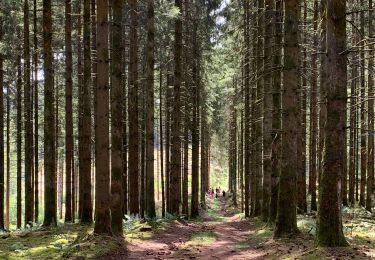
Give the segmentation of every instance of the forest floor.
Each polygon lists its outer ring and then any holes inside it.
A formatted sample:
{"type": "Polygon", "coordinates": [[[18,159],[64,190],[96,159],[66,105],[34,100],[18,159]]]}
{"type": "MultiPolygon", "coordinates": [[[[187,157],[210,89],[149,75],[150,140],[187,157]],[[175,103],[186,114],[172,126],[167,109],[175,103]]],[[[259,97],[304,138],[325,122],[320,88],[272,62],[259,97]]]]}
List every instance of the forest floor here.
{"type": "Polygon", "coordinates": [[[245,219],[242,213],[232,206],[231,198],[218,197],[212,199],[208,198],[207,209],[201,211],[201,217],[195,220],[176,219],[170,216],[166,218],[148,222],[135,218],[130,218],[124,222],[124,238],[115,238],[92,235],[93,227],[76,224],[61,224],[56,228],[48,230],[39,227],[32,230],[25,230],[8,233],[0,233],[0,259],[132,259],[136,260],[141,259],[375,259],[375,222],[374,217],[357,208],[353,209],[344,209],[344,231],[350,246],[345,248],[316,248],[314,243],[315,221],[315,214],[298,215],[298,226],[301,232],[297,237],[286,239],[276,240],[272,238],[273,233],[272,228],[257,218],[245,219]]]}
{"type": "Polygon", "coordinates": [[[108,258],[120,259],[124,256],[128,259],[375,259],[375,231],[373,223],[364,227],[362,221],[359,227],[349,220],[346,221],[346,230],[352,229],[347,236],[350,246],[345,248],[334,248],[328,249],[315,247],[312,231],[315,227],[314,215],[300,217],[298,222],[301,233],[295,238],[276,240],[272,237],[273,233],[272,228],[256,218],[249,220],[243,218],[227,198],[220,197],[216,199],[208,199],[208,209],[202,213],[202,217],[195,221],[175,220],[166,227],[155,231],[151,235],[138,237],[127,237],[127,251],[125,255],[112,255],[108,258]]]}

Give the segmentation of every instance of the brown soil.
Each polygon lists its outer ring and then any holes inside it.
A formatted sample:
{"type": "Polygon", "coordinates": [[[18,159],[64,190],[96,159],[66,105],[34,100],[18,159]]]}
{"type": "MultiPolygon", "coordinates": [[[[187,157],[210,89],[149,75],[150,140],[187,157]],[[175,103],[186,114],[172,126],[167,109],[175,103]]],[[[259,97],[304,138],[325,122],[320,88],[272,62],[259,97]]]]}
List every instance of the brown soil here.
{"type": "MultiPolygon", "coordinates": [[[[126,251],[112,255],[107,259],[219,259],[371,259],[371,253],[368,249],[354,246],[346,248],[320,249],[315,249],[313,236],[302,232],[299,237],[280,240],[274,240],[272,237],[272,230],[259,220],[255,219],[247,220],[241,219],[235,210],[229,206],[226,199],[220,198],[220,205],[219,209],[210,209],[203,213],[203,217],[202,221],[175,221],[168,225],[165,230],[156,230],[149,239],[129,241],[126,251]],[[191,243],[192,235],[201,232],[213,232],[216,238],[213,242],[207,244],[191,243]]],[[[213,205],[211,200],[208,205],[213,205]]]]}

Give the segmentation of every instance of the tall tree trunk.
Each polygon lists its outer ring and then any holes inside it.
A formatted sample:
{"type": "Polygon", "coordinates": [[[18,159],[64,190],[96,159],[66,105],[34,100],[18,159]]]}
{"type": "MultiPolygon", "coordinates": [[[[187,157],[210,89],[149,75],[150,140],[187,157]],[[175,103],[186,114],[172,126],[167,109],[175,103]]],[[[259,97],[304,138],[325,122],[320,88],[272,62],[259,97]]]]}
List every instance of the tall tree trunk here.
{"type": "MultiPolygon", "coordinates": [[[[201,129],[200,150],[200,173],[201,171],[200,180],[201,185],[200,188],[200,203],[202,207],[205,207],[205,203],[206,183],[206,175],[207,175],[205,162],[206,160],[206,148],[207,150],[206,143],[207,134],[206,136],[207,120],[207,118],[205,105],[206,101],[206,92],[204,87],[202,84],[201,89],[201,110],[200,108],[201,114],[201,129]]],[[[233,181],[232,177],[230,180],[233,181]]]]}
{"type": "MultiPolygon", "coordinates": [[[[127,137],[128,139],[127,132],[127,94],[126,73],[127,61],[128,63],[126,47],[128,42],[127,31],[127,27],[123,25],[123,53],[122,57],[123,71],[123,102],[122,106],[123,114],[122,135],[123,145],[122,149],[123,153],[122,157],[123,163],[123,214],[127,214],[128,210],[128,201],[129,203],[128,196],[128,142],[127,137]]],[[[125,23],[126,17],[126,11],[123,7],[123,23],[125,23]]]]}
{"type": "MultiPolygon", "coordinates": [[[[310,179],[311,205],[311,211],[317,211],[316,192],[317,168],[317,116],[318,118],[317,109],[317,91],[317,55],[315,52],[312,56],[312,75],[311,80],[310,113],[310,179]]],[[[317,39],[318,17],[318,1],[316,0],[314,2],[314,24],[313,26],[314,34],[313,38],[314,46],[317,46],[317,39]]]]}
{"type": "Polygon", "coordinates": [[[81,213],[80,217],[81,223],[92,223],[92,209],[93,211],[91,188],[91,111],[91,93],[90,89],[91,83],[91,63],[90,32],[91,34],[90,25],[90,0],[84,0],[83,21],[83,42],[84,50],[83,57],[84,55],[83,66],[83,83],[79,101],[81,110],[79,114],[82,118],[82,123],[79,129],[80,140],[79,141],[79,160],[80,186],[82,186],[81,190],[82,194],[81,213]]]}
{"type": "MultiPolygon", "coordinates": [[[[181,136],[181,102],[180,98],[181,78],[181,72],[182,40],[182,18],[179,14],[175,21],[175,26],[174,59],[174,83],[173,112],[172,116],[173,116],[171,131],[172,135],[171,146],[171,171],[170,175],[171,179],[170,184],[170,191],[171,205],[170,212],[173,214],[179,215],[180,211],[179,209],[181,198],[181,136]]],[[[182,11],[182,0],[175,0],[175,7],[182,11]]]]}
{"type": "MultiPolygon", "coordinates": [[[[189,217],[189,196],[188,192],[189,188],[188,186],[189,170],[189,129],[191,125],[191,116],[190,112],[191,110],[190,101],[191,103],[190,95],[191,97],[190,91],[192,90],[191,81],[191,76],[189,73],[185,73],[183,77],[184,79],[184,89],[183,99],[184,109],[183,138],[183,165],[182,198],[182,214],[189,217]]],[[[185,23],[184,24],[184,38],[185,48],[191,47],[190,22],[190,6],[188,0],[183,1],[185,23]]],[[[190,72],[191,68],[191,64],[189,55],[190,51],[185,51],[184,54],[183,71],[190,72]]]]}
{"type": "Polygon", "coordinates": [[[7,84],[6,94],[7,92],[6,101],[7,116],[6,123],[6,128],[7,126],[6,135],[7,140],[6,145],[6,152],[7,150],[6,157],[7,166],[6,171],[6,188],[6,222],[6,228],[9,229],[10,227],[10,84],[7,84]]]}
{"type": "Polygon", "coordinates": [[[165,187],[164,174],[164,152],[163,133],[163,114],[162,107],[163,109],[162,88],[162,84],[163,80],[162,79],[163,71],[161,67],[160,66],[160,70],[159,95],[159,100],[160,104],[159,108],[160,124],[160,161],[161,169],[160,167],[161,179],[162,199],[162,207],[161,212],[162,210],[162,217],[165,217],[165,190],[164,185],[165,187]]]}
{"type": "Polygon", "coordinates": [[[183,152],[183,172],[182,195],[182,214],[186,215],[187,217],[189,212],[188,207],[188,183],[189,163],[189,122],[190,124],[189,117],[190,119],[189,110],[189,95],[188,88],[190,87],[188,84],[188,76],[185,77],[184,100],[184,129],[183,152]]]}
{"type": "MultiPolygon", "coordinates": [[[[145,134],[146,128],[146,110],[145,112],[146,100],[145,102],[146,89],[142,87],[141,92],[141,102],[140,107],[141,111],[140,134],[140,140],[141,138],[140,145],[141,145],[140,150],[140,182],[141,180],[140,187],[140,217],[144,219],[145,214],[146,204],[146,191],[145,186],[146,182],[145,167],[146,146],[145,141],[146,143],[146,132],[145,134]]],[[[144,59],[142,59],[142,63],[143,76],[144,74],[144,59]]]]}
{"type": "Polygon", "coordinates": [[[77,170],[78,178],[77,184],[78,188],[77,190],[78,196],[78,218],[81,218],[82,212],[83,195],[82,184],[82,174],[81,170],[82,164],[82,155],[81,157],[83,147],[82,142],[82,135],[83,113],[82,105],[83,93],[83,70],[82,57],[83,59],[82,52],[82,11],[81,13],[82,6],[82,2],[76,2],[76,6],[77,10],[76,11],[78,15],[77,18],[77,36],[76,40],[77,48],[77,74],[78,96],[78,172],[77,170]]]}
{"type": "Polygon", "coordinates": [[[112,20],[111,29],[112,33],[111,46],[111,97],[111,217],[112,215],[111,224],[113,235],[122,235],[123,231],[122,223],[123,209],[123,203],[124,199],[123,192],[123,178],[122,174],[123,166],[123,139],[122,126],[123,114],[123,80],[122,73],[123,69],[122,65],[123,47],[123,41],[122,37],[123,31],[122,25],[123,15],[123,0],[112,0],[112,20]]]}
{"type": "MultiPolygon", "coordinates": [[[[191,173],[192,177],[191,184],[191,207],[190,218],[196,218],[199,214],[199,123],[198,119],[199,109],[199,87],[200,87],[198,67],[198,62],[195,58],[193,61],[192,70],[193,84],[194,86],[191,94],[192,112],[192,122],[191,126],[192,144],[192,152],[191,173]]],[[[192,37],[193,47],[193,56],[196,57],[198,56],[197,33],[198,28],[198,24],[195,20],[193,23],[193,33],[192,37]]]]}
{"type": "Polygon", "coordinates": [[[299,65],[299,59],[300,51],[298,41],[299,30],[298,26],[299,20],[299,0],[285,0],[284,44],[284,90],[282,100],[283,113],[282,126],[282,161],[279,186],[278,211],[276,220],[275,237],[280,237],[298,232],[296,214],[296,163],[297,156],[296,152],[297,148],[296,138],[299,126],[296,125],[299,110],[298,105],[295,101],[299,98],[300,87],[298,83],[299,65]]]}
{"type": "Polygon", "coordinates": [[[327,114],[327,96],[326,92],[327,86],[327,77],[326,70],[327,60],[326,33],[326,0],[320,0],[320,13],[321,20],[320,24],[321,26],[320,31],[321,35],[320,39],[321,45],[321,51],[322,55],[320,55],[321,64],[320,67],[320,91],[319,122],[319,126],[318,161],[318,172],[320,173],[322,172],[323,162],[322,160],[324,151],[325,141],[325,132],[324,132],[327,114]]]}
{"type": "Polygon", "coordinates": [[[149,218],[152,218],[156,216],[155,208],[154,175],[154,62],[154,41],[155,35],[154,12],[154,0],[147,0],[147,35],[146,58],[146,100],[146,169],[146,176],[147,182],[146,186],[147,192],[147,200],[146,211],[149,218]]]}
{"type": "MultiPolygon", "coordinates": [[[[3,81],[3,56],[0,52],[0,230],[3,230],[5,228],[4,217],[5,216],[4,211],[4,179],[5,181],[4,174],[4,104],[3,100],[4,96],[3,81]]],[[[3,24],[2,17],[0,17],[0,42],[2,41],[3,33],[2,28],[3,24]]],[[[9,189],[9,186],[7,186],[7,189],[9,189]]]]}
{"type": "Polygon", "coordinates": [[[57,211],[56,200],[56,155],[55,142],[56,138],[55,133],[54,88],[53,59],[52,46],[52,15],[51,0],[43,0],[43,46],[44,68],[44,126],[44,162],[45,166],[44,173],[44,219],[43,226],[54,226],[57,224],[56,209],[57,211]]]}
{"type": "Polygon", "coordinates": [[[244,192],[245,197],[244,201],[245,207],[245,217],[250,217],[250,176],[251,172],[250,167],[250,154],[251,150],[250,127],[251,120],[250,105],[250,46],[250,16],[249,12],[250,6],[249,1],[244,0],[244,24],[245,22],[244,31],[245,52],[244,63],[244,123],[244,141],[245,139],[244,148],[244,183],[245,187],[244,192]]]}
{"type": "MultiPolygon", "coordinates": [[[[359,205],[363,207],[365,206],[365,191],[366,185],[367,151],[367,133],[368,135],[367,124],[366,112],[367,110],[366,105],[366,101],[368,97],[366,97],[366,82],[365,67],[366,63],[365,58],[365,44],[361,42],[360,53],[360,70],[361,74],[360,78],[361,86],[360,92],[361,92],[360,98],[361,102],[360,111],[361,118],[360,135],[361,150],[360,151],[361,160],[360,179],[360,196],[359,205]]],[[[364,37],[365,29],[365,12],[360,12],[360,31],[361,37],[364,37]]],[[[359,1],[361,6],[365,6],[364,1],[363,0],[359,1]]]]}
{"type": "Polygon", "coordinates": [[[346,87],[347,81],[346,50],[346,1],[336,0],[328,0],[327,5],[327,72],[329,85],[327,85],[327,120],[325,129],[326,137],[326,147],[324,155],[324,164],[319,187],[319,206],[317,226],[317,243],[321,246],[342,246],[347,245],[343,232],[341,209],[341,187],[340,183],[344,166],[343,161],[343,151],[346,146],[344,142],[345,128],[346,120],[345,115],[347,95],[346,87]]]}
{"type": "MultiPolygon", "coordinates": [[[[374,188],[374,137],[373,133],[374,129],[374,117],[373,119],[374,111],[374,76],[371,71],[368,75],[368,93],[369,97],[368,102],[368,123],[369,133],[368,137],[367,158],[367,182],[366,205],[366,209],[371,212],[372,210],[372,196],[374,188]]],[[[368,1],[369,10],[368,17],[369,15],[368,24],[368,34],[373,36],[374,32],[373,5],[372,0],[368,1]]],[[[369,59],[368,68],[374,68],[374,43],[369,46],[370,51],[369,54],[369,59]]]]}
{"type": "Polygon", "coordinates": [[[274,24],[273,19],[274,17],[273,12],[274,0],[265,0],[265,12],[263,17],[265,23],[264,42],[264,86],[263,115],[263,177],[262,206],[262,217],[263,221],[268,221],[270,207],[271,185],[272,159],[271,161],[272,140],[272,113],[273,109],[272,88],[272,41],[273,43],[272,29],[274,24]]]}
{"type": "MultiPolygon", "coordinates": [[[[109,145],[109,53],[108,39],[109,37],[108,31],[109,27],[108,20],[108,0],[97,0],[97,58],[98,62],[97,66],[98,70],[97,78],[96,103],[96,116],[97,120],[95,126],[95,157],[95,165],[96,169],[95,182],[95,223],[94,232],[97,234],[101,234],[112,235],[111,222],[111,207],[110,184],[109,145]]],[[[117,214],[122,211],[121,205],[117,210],[117,214]]],[[[117,198],[117,202],[121,203],[121,198],[117,198]]],[[[121,141],[117,144],[121,145],[121,141]]],[[[115,182],[119,183],[115,178],[115,182]]],[[[122,234],[122,227],[120,232],[122,234]]],[[[117,55],[121,58],[121,55],[117,55]]],[[[120,188],[122,183],[120,182],[120,188]]]]}
{"type": "Polygon", "coordinates": [[[37,0],[33,0],[33,35],[34,51],[33,55],[34,75],[34,135],[34,193],[34,221],[38,223],[39,213],[39,132],[39,105],[38,72],[38,48],[37,25],[37,0]]]}
{"type": "Polygon", "coordinates": [[[254,160],[255,182],[255,202],[252,216],[256,217],[261,215],[262,206],[261,202],[262,194],[262,183],[263,169],[262,165],[263,147],[263,136],[262,121],[263,107],[264,81],[264,41],[263,37],[264,33],[264,18],[263,14],[264,10],[264,0],[257,0],[257,27],[256,34],[257,32],[256,53],[256,76],[256,93],[253,98],[254,111],[253,115],[257,116],[256,121],[253,117],[254,127],[254,152],[253,156],[254,160]]]}
{"type": "Polygon", "coordinates": [[[24,170],[25,176],[25,225],[33,221],[33,210],[34,204],[33,200],[32,177],[32,157],[33,153],[32,148],[32,135],[31,112],[31,90],[30,75],[30,48],[29,39],[30,35],[29,30],[29,7],[28,0],[24,0],[24,42],[23,49],[24,69],[23,73],[24,79],[24,110],[25,132],[24,136],[25,140],[24,155],[25,156],[24,160],[25,166],[24,170]]]}
{"type": "MultiPolygon", "coordinates": [[[[306,186],[306,147],[307,127],[306,120],[307,100],[307,61],[307,47],[302,48],[302,59],[303,63],[301,68],[302,72],[300,76],[301,83],[300,108],[301,110],[299,120],[300,120],[299,124],[302,126],[300,135],[298,136],[297,151],[299,157],[298,161],[297,190],[297,212],[302,213],[307,212],[306,186]]],[[[304,28],[306,28],[307,20],[307,12],[308,8],[306,0],[304,0],[304,4],[302,8],[303,12],[303,20],[304,28]]],[[[301,36],[303,42],[303,46],[306,46],[308,36],[304,32],[301,36]]]]}
{"type": "Polygon", "coordinates": [[[73,132],[72,101],[72,90],[73,86],[72,77],[72,39],[71,35],[72,29],[72,21],[71,16],[72,12],[71,5],[71,0],[65,0],[65,65],[65,146],[65,171],[66,175],[65,196],[65,222],[72,222],[72,182],[73,149],[73,132]]]}
{"type": "MultiPolygon", "coordinates": [[[[272,115],[273,142],[272,147],[272,160],[271,187],[271,194],[269,222],[273,223],[276,219],[277,211],[278,198],[279,182],[279,178],[281,170],[281,133],[281,68],[282,48],[280,45],[275,47],[275,52],[273,60],[273,65],[276,69],[273,75],[273,105],[274,109],[272,115]]],[[[282,43],[283,13],[283,0],[277,0],[275,7],[275,42],[282,43]]]]}
{"type": "MultiPolygon", "coordinates": [[[[235,107],[236,97],[236,90],[233,94],[230,107],[230,114],[231,112],[229,135],[229,144],[230,142],[229,148],[230,146],[229,153],[229,177],[231,181],[231,185],[229,188],[232,193],[232,198],[234,207],[235,206],[237,206],[237,198],[236,194],[237,186],[237,178],[236,180],[237,168],[236,166],[237,162],[237,112],[235,107]]],[[[236,88],[235,86],[232,87],[236,88]]]]}
{"type": "Polygon", "coordinates": [[[130,16],[130,35],[129,54],[130,58],[129,69],[129,76],[128,89],[129,93],[128,97],[129,129],[129,208],[130,214],[139,214],[139,187],[138,189],[139,181],[138,182],[139,174],[139,129],[138,106],[138,44],[137,33],[138,21],[137,0],[129,0],[130,16]]]}
{"type": "MultiPolygon", "coordinates": [[[[17,229],[21,228],[22,218],[22,77],[21,58],[20,53],[17,57],[17,74],[16,97],[17,109],[16,132],[17,154],[17,229]]],[[[21,32],[17,31],[18,37],[20,40],[20,33],[21,32]]]]}
{"type": "MultiPolygon", "coordinates": [[[[353,63],[351,70],[351,77],[353,78],[350,89],[351,90],[350,103],[350,111],[349,109],[350,116],[349,121],[350,119],[350,139],[349,162],[349,177],[348,175],[349,183],[349,190],[348,199],[350,206],[353,206],[355,202],[355,186],[356,164],[356,110],[357,112],[356,105],[356,88],[357,66],[353,63]]],[[[355,37],[352,37],[353,44],[355,45],[355,37]]],[[[351,16],[354,18],[354,15],[351,16]]],[[[354,28],[353,31],[354,34],[354,28]]]]}
{"type": "Polygon", "coordinates": [[[171,98],[172,94],[171,83],[171,73],[169,67],[171,66],[168,66],[167,75],[167,88],[166,93],[165,112],[166,116],[165,123],[165,137],[166,141],[165,148],[166,152],[165,161],[166,167],[165,171],[166,171],[165,177],[166,187],[166,212],[170,213],[170,151],[171,133],[171,110],[170,112],[171,104],[171,98]]]}

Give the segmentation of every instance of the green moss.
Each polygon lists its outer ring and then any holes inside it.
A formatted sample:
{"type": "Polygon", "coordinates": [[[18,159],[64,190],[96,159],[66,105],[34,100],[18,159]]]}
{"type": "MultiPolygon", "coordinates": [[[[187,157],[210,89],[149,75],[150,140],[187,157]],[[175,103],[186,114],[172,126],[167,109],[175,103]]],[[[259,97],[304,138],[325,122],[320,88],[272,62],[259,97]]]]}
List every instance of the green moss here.
{"type": "Polygon", "coordinates": [[[193,234],[190,240],[185,244],[188,246],[208,246],[212,244],[216,241],[217,237],[217,236],[214,232],[210,231],[205,231],[203,232],[198,232],[193,234]]]}
{"type": "Polygon", "coordinates": [[[77,224],[60,226],[59,226],[48,231],[50,232],[44,234],[42,230],[37,230],[30,232],[18,232],[12,233],[10,237],[1,241],[0,246],[0,259],[35,259],[39,260],[44,259],[60,259],[63,257],[72,257],[81,256],[85,258],[96,258],[112,252],[120,247],[121,245],[118,240],[106,237],[94,236],[90,237],[93,230],[92,226],[83,226],[77,224]]]}

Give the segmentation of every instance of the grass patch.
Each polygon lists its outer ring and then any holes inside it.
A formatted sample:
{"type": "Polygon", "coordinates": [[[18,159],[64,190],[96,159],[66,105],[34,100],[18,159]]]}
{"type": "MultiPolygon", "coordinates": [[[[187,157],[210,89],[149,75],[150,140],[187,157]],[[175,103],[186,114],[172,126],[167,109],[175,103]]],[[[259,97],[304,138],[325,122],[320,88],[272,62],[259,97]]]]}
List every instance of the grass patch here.
{"type": "Polygon", "coordinates": [[[193,234],[191,238],[192,239],[185,244],[188,246],[209,246],[215,242],[217,238],[217,235],[212,231],[206,231],[202,232],[198,232],[193,234]]]}
{"type": "Polygon", "coordinates": [[[61,259],[65,257],[69,258],[70,257],[74,258],[78,257],[89,258],[99,258],[118,249],[124,245],[118,240],[123,238],[113,238],[91,235],[93,231],[93,226],[84,226],[77,224],[67,224],[46,230],[20,231],[12,232],[9,238],[2,239],[0,245],[0,259],[35,259],[39,260],[44,259],[61,259]]]}

